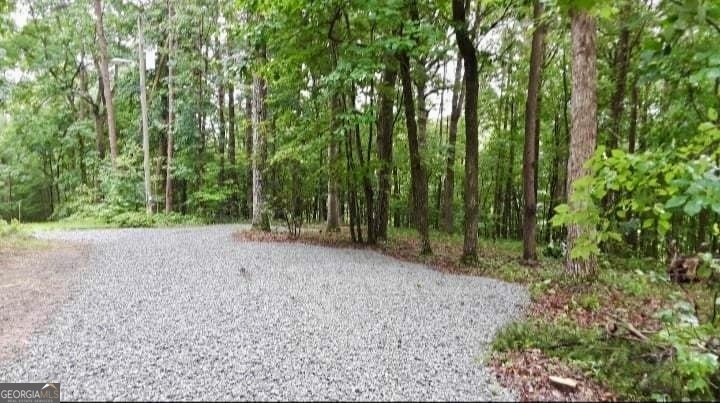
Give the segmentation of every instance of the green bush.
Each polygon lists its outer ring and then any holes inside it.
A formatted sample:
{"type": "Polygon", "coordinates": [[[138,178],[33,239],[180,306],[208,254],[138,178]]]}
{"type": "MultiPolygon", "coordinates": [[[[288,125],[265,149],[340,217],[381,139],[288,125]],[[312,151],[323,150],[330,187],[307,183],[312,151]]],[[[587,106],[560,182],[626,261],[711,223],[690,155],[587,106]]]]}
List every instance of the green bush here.
{"type": "Polygon", "coordinates": [[[184,225],[197,225],[206,223],[201,218],[174,213],[165,214],[161,213],[150,215],[143,211],[132,211],[106,216],[105,218],[107,223],[120,227],[129,228],[137,228],[161,226],[184,225]]]}
{"type": "Polygon", "coordinates": [[[125,212],[108,217],[108,223],[122,227],[130,227],[134,228],[139,227],[152,227],[155,223],[153,217],[144,212],[125,212]]]}

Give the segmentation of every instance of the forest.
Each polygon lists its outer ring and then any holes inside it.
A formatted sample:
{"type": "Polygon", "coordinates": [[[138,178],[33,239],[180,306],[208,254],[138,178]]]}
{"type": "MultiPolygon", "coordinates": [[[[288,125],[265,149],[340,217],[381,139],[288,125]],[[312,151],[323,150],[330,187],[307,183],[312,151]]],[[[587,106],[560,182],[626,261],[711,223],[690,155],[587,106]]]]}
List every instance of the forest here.
{"type": "Polygon", "coordinates": [[[716,399],[720,397],[720,294],[720,3],[710,0],[91,0],[0,0],[0,217],[7,222],[96,222],[116,228],[251,222],[254,238],[270,237],[385,249],[406,241],[408,260],[444,263],[462,272],[470,271],[530,285],[534,299],[549,292],[593,318],[631,300],[657,309],[637,324],[631,314],[612,323],[627,333],[621,341],[588,325],[570,313],[540,336],[536,317],[509,327],[496,342],[502,352],[536,348],[581,368],[581,372],[624,398],[716,399]],[[593,343],[611,344],[623,358],[603,362],[603,353],[578,349],[593,343]],[[575,347],[553,349],[539,340],[544,336],[553,343],[570,338],[575,347]],[[614,290],[593,295],[592,287],[614,290]],[[627,371],[609,369],[611,365],[627,365],[627,371]]]}

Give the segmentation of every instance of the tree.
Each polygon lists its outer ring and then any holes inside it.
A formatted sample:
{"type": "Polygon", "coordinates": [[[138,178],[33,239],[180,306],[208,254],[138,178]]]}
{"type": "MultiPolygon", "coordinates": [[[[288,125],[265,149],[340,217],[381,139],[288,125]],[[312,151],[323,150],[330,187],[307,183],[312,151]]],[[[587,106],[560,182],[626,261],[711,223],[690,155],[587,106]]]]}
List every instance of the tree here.
{"type": "MultiPolygon", "coordinates": [[[[252,159],[253,195],[252,226],[264,231],[270,231],[269,215],[266,209],[265,203],[264,184],[265,167],[267,156],[267,151],[265,138],[266,124],[266,80],[258,73],[254,71],[253,76],[252,107],[252,159]]],[[[265,48],[262,46],[258,53],[258,62],[262,63],[265,58],[265,48]]]]}
{"type": "Polygon", "coordinates": [[[540,0],[533,0],[533,16],[535,27],[533,34],[530,61],[530,69],[525,112],[525,130],[523,160],[523,184],[524,206],[523,233],[523,262],[528,265],[537,265],[536,237],[537,217],[537,183],[540,118],[540,90],[542,78],[542,68],[544,53],[545,24],[541,21],[543,17],[543,6],[540,0]]]}
{"type": "Polygon", "coordinates": [[[464,76],[465,98],[465,167],[464,190],[464,236],[462,260],[469,263],[475,262],[477,258],[478,220],[478,202],[477,198],[478,188],[478,131],[477,104],[479,83],[478,64],[475,47],[469,35],[464,0],[452,0],[452,12],[454,29],[459,51],[462,57],[465,72],[464,76]]]}
{"type": "Polygon", "coordinates": [[[399,55],[400,73],[403,91],[405,117],[408,135],[408,144],[410,156],[412,199],[413,204],[412,209],[416,218],[416,225],[421,237],[421,254],[432,254],[429,236],[428,209],[428,186],[427,175],[424,163],[422,160],[418,135],[418,126],[415,113],[415,104],[412,86],[412,80],[410,70],[410,60],[406,53],[400,51],[399,55]]]}
{"type": "Polygon", "coordinates": [[[379,166],[377,175],[378,179],[378,198],[376,218],[377,226],[377,237],[381,240],[387,240],[387,228],[389,219],[390,203],[390,176],[392,171],[393,159],[393,109],[395,84],[397,76],[397,70],[392,60],[387,60],[386,65],[382,73],[381,84],[378,90],[379,96],[379,107],[377,119],[377,153],[380,166],[379,166]]]}
{"type": "Polygon", "coordinates": [[[455,214],[454,209],[455,176],[455,162],[456,148],[458,124],[462,109],[462,105],[464,100],[464,89],[462,63],[462,57],[458,54],[455,71],[452,99],[451,102],[451,111],[448,132],[448,138],[445,171],[440,207],[441,211],[440,226],[441,230],[448,233],[452,233],[454,229],[455,214]]]}
{"type": "Polygon", "coordinates": [[[142,14],[142,9],[138,16],[138,51],[140,86],[141,120],[142,133],[143,153],[144,185],[146,204],[146,209],[148,214],[152,214],[152,201],[151,182],[150,159],[150,147],[148,123],[148,112],[146,82],[146,70],[143,27],[142,14]]]}
{"type": "MultiPolygon", "coordinates": [[[[568,198],[571,209],[583,208],[577,200],[582,200],[583,196],[578,194],[573,186],[576,181],[589,173],[585,166],[595,149],[597,134],[597,78],[596,55],[596,33],[597,29],[595,19],[588,10],[573,8],[571,12],[572,72],[572,121],[570,143],[570,153],[568,161],[568,176],[567,180],[568,198]]],[[[571,253],[567,258],[566,267],[569,272],[578,277],[584,277],[595,274],[596,269],[596,262],[593,256],[585,258],[573,258],[571,253]]],[[[567,242],[568,248],[571,252],[580,237],[588,235],[583,232],[593,232],[594,228],[573,223],[568,226],[567,242]]]]}
{"type": "Polygon", "coordinates": [[[108,127],[111,163],[114,171],[117,167],[118,146],[112,95],[112,90],[109,73],[109,60],[107,40],[104,29],[103,18],[103,5],[102,0],[94,0],[94,8],[96,19],[96,33],[98,41],[99,53],[100,58],[99,65],[101,74],[106,111],[108,127]]]}
{"type": "Polygon", "coordinates": [[[168,60],[167,89],[167,135],[165,195],[165,213],[170,213],[173,209],[173,180],[172,169],[174,146],[174,115],[175,111],[174,88],[174,77],[175,39],[173,23],[174,17],[174,7],[172,1],[167,0],[168,20],[168,47],[167,56],[168,60]]]}

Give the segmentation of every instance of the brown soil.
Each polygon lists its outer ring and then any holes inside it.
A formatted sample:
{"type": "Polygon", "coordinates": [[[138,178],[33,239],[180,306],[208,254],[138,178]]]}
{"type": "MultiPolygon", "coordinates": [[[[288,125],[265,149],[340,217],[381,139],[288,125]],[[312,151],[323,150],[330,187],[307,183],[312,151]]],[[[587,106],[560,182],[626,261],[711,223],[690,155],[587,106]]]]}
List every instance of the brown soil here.
{"type": "Polygon", "coordinates": [[[46,324],[58,307],[67,299],[69,287],[73,274],[85,268],[87,256],[86,250],[79,245],[57,244],[48,244],[38,248],[18,248],[0,247],[0,362],[12,359],[25,349],[32,333],[46,324]]]}

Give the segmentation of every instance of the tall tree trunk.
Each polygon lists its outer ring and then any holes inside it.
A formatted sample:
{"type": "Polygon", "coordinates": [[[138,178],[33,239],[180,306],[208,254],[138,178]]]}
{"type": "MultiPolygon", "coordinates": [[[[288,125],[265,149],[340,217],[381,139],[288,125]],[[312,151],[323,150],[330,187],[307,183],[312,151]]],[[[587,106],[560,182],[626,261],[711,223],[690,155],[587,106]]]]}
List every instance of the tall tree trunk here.
{"type": "Polygon", "coordinates": [[[331,109],[331,128],[327,155],[328,161],[327,210],[326,231],[330,232],[339,231],[340,227],[339,184],[338,180],[339,162],[339,147],[337,138],[338,130],[340,126],[339,117],[342,112],[340,94],[332,94],[330,109],[331,109]]]}
{"type": "Polygon", "coordinates": [[[236,126],[234,86],[232,83],[228,83],[228,90],[228,162],[232,183],[232,208],[233,212],[236,216],[240,216],[239,199],[239,182],[236,157],[236,126]]]}
{"type": "Polygon", "coordinates": [[[464,196],[464,208],[465,212],[464,225],[463,261],[470,263],[477,261],[478,215],[478,134],[477,103],[479,86],[478,65],[476,51],[468,32],[464,0],[452,0],[453,22],[455,26],[455,35],[459,50],[462,57],[465,71],[464,77],[465,93],[465,130],[466,138],[465,161],[464,196]]]}
{"type": "Polygon", "coordinates": [[[428,209],[428,187],[426,169],[421,155],[419,133],[415,115],[415,106],[410,69],[410,60],[406,53],[403,52],[399,54],[400,68],[400,74],[403,90],[404,107],[408,136],[408,142],[410,158],[411,186],[412,202],[416,220],[415,224],[421,236],[421,254],[428,254],[432,253],[429,236],[428,209]]]}
{"type": "MultiPolygon", "coordinates": [[[[265,166],[267,155],[267,147],[265,139],[266,111],[266,106],[265,102],[267,89],[265,79],[257,73],[253,73],[253,80],[252,126],[253,135],[252,137],[253,145],[252,165],[253,181],[253,211],[252,226],[263,231],[270,231],[269,213],[266,209],[265,203],[264,184],[265,166]]],[[[261,62],[265,60],[265,48],[260,50],[259,58],[261,62]]]]}
{"type": "Polygon", "coordinates": [[[143,158],[144,180],[146,210],[148,214],[152,214],[152,202],[150,159],[150,147],[148,123],[148,112],[146,82],[146,73],[143,26],[142,15],[138,15],[138,52],[139,66],[140,94],[143,148],[143,158]]]}
{"type": "Polygon", "coordinates": [[[246,209],[248,218],[253,218],[253,212],[253,158],[253,92],[252,77],[248,76],[245,85],[245,106],[244,110],[245,116],[245,154],[248,165],[245,175],[246,181],[246,209]]]}
{"type": "Polygon", "coordinates": [[[218,117],[219,121],[218,140],[218,152],[220,160],[220,168],[218,181],[220,186],[223,186],[225,182],[225,159],[226,137],[226,125],[224,107],[225,109],[225,89],[221,77],[221,81],[218,85],[218,117]]]}
{"type": "Polygon", "coordinates": [[[173,20],[173,9],[172,0],[168,0],[167,4],[168,8],[168,18],[171,27],[168,34],[168,48],[167,57],[168,61],[167,84],[168,88],[167,93],[168,110],[167,123],[167,140],[166,163],[165,196],[165,213],[170,213],[173,209],[173,188],[172,165],[174,141],[174,95],[173,78],[174,69],[173,65],[174,61],[174,28],[172,28],[173,20]]]}
{"type": "Polygon", "coordinates": [[[502,202],[503,207],[502,210],[503,236],[506,240],[511,238],[511,228],[512,214],[515,209],[513,205],[514,193],[515,193],[514,184],[515,149],[516,127],[516,101],[514,96],[509,99],[510,104],[509,125],[509,155],[507,160],[508,164],[505,177],[505,185],[503,193],[502,202]]]}
{"type": "Polygon", "coordinates": [[[105,36],[103,20],[103,7],[102,0],[94,0],[94,8],[96,19],[96,27],[100,59],[99,63],[101,77],[102,77],[108,127],[111,161],[113,170],[117,170],[117,163],[118,149],[116,129],[111,87],[108,67],[109,61],[106,36],[105,36]]]}
{"type": "MultiPolygon", "coordinates": [[[[368,244],[374,244],[376,240],[374,218],[374,193],[371,180],[370,171],[367,166],[363,154],[360,124],[358,122],[355,128],[355,141],[358,152],[358,159],[360,168],[362,175],[363,190],[365,199],[365,205],[367,229],[367,235],[366,239],[368,244]]],[[[354,96],[352,100],[354,102],[354,96]]],[[[372,136],[370,133],[370,139],[372,136]]],[[[369,164],[369,159],[367,163],[369,164]]]]}
{"type": "Polygon", "coordinates": [[[393,125],[394,121],[393,110],[397,72],[395,66],[389,60],[382,74],[382,82],[378,90],[379,96],[379,103],[377,126],[377,151],[379,163],[378,172],[378,198],[376,220],[377,218],[377,238],[381,240],[387,240],[387,228],[389,219],[391,183],[390,177],[392,169],[393,151],[393,125]]]}
{"type": "MultiPolygon", "coordinates": [[[[572,122],[570,144],[570,155],[568,161],[568,177],[567,181],[568,197],[571,210],[578,210],[584,207],[576,204],[573,186],[576,180],[584,176],[588,173],[584,166],[586,162],[592,155],[595,149],[597,134],[597,98],[596,35],[596,21],[587,11],[574,9],[571,13],[572,59],[572,122]]],[[[573,258],[569,255],[566,261],[566,268],[573,276],[584,277],[595,274],[596,269],[596,261],[594,257],[584,259],[580,258],[573,258]]],[[[567,246],[571,252],[579,239],[595,229],[571,223],[568,227],[567,246]]]]}
{"type": "Polygon", "coordinates": [[[525,131],[523,161],[523,191],[524,201],[523,234],[523,263],[529,265],[537,265],[536,243],[537,215],[537,182],[540,121],[540,90],[542,78],[542,68],[544,56],[544,47],[545,27],[542,21],[543,6],[540,0],[533,0],[533,17],[535,25],[535,29],[533,34],[530,61],[530,70],[525,115],[525,131]]]}
{"type": "Polygon", "coordinates": [[[628,140],[628,153],[635,153],[636,147],[638,115],[638,95],[637,80],[632,82],[631,93],[631,106],[629,123],[628,140]]]}
{"type": "Polygon", "coordinates": [[[621,125],[626,89],[627,75],[629,63],[630,41],[630,31],[627,24],[627,19],[630,18],[630,1],[626,1],[621,16],[623,17],[620,21],[621,27],[618,41],[614,56],[613,64],[615,85],[611,100],[611,125],[610,136],[608,140],[608,148],[612,149],[618,148],[621,135],[621,125]]]}
{"type": "Polygon", "coordinates": [[[461,114],[463,101],[465,92],[463,82],[462,57],[458,54],[455,71],[450,118],[448,133],[447,151],[445,163],[445,167],[444,184],[442,189],[440,230],[451,234],[454,230],[454,220],[455,216],[454,205],[455,180],[454,175],[454,171],[458,122],[461,114]]]}
{"type": "MultiPolygon", "coordinates": [[[[98,90],[95,102],[91,104],[94,120],[96,143],[99,159],[103,160],[106,156],[104,137],[105,139],[104,127],[106,119],[103,115],[102,106],[104,103],[104,89],[102,75],[98,75],[98,90]]],[[[100,70],[100,65],[97,58],[93,57],[93,59],[95,66],[98,71],[100,70]]],[[[85,92],[87,93],[87,87],[84,88],[85,92]]]]}

